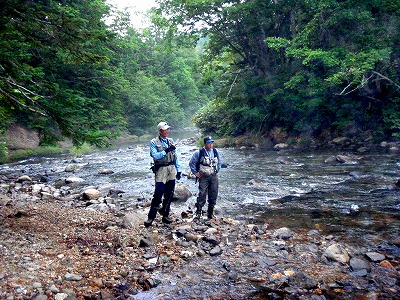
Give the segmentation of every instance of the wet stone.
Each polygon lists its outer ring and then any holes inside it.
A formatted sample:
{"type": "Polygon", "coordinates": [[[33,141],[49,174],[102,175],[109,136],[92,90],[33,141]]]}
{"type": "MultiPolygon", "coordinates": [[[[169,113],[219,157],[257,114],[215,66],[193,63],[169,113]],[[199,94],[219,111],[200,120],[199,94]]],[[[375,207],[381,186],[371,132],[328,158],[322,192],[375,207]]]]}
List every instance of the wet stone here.
{"type": "Polygon", "coordinates": [[[66,275],[64,276],[67,281],[78,281],[82,280],[82,276],[77,274],[76,274],[66,273],[68,274],[64,274],[66,275]]]}
{"type": "Polygon", "coordinates": [[[153,243],[148,239],[143,238],[140,240],[139,247],[149,247],[153,245],[153,243]]]}
{"type": "Polygon", "coordinates": [[[217,256],[221,254],[222,254],[222,249],[218,246],[209,251],[210,256],[217,256]]]}
{"type": "Polygon", "coordinates": [[[145,284],[148,285],[149,288],[153,288],[157,286],[161,283],[161,280],[153,278],[150,278],[145,280],[145,284]]]}
{"type": "Polygon", "coordinates": [[[368,273],[366,269],[362,269],[358,270],[350,273],[354,276],[363,277],[368,275],[368,273]]]}
{"type": "Polygon", "coordinates": [[[382,254],[375,252],[369,252],[364,255],[373,262],[379,262],[384,260],[385,258],[386,257],[382,254]]]}
{"type": "Polygon", "coordinates": [[[203,240],[215,246],[219,244],[219,243],[218,239],[214,236],[210,236],[208,237],[204,237],[203,240]]]}
{"type": "Polygon", "coordinates": [[[184,229],[180,229],[175,232],[178,237],[182,237],[188,232],[184,229]]]}
{"type": "Polygon", "coordinates": [[[369,270],[370,270],[370,266],[368,262],[363,259],[354,257],[356,258],[350,258],[350,265],[353,271],[364,270],[362,269],[369,270]]]}
{"type": "Polygon", "coordinates": [[[284,227],[276,230],[275,233],[279,239],[287,240],[289,239],[293,236],[293,232],[289,229],[290,228],[284,227]]]}
{"type": "Polygon", "coordinates": [[[288,278],[288,283],[292,286],[294,286],[307,289],[312,289],[316,287],[318,283],[317,282],[316,280],[309,275],[305,273],[301,272],[296,272],[296,273],[288,278]]]}
{"type": "Polygon", "coordinates": [[[319,231],[315,229],[316,230],[311,230],[307,232],[307,235],[310,236],[314,236],[319,235],[319,231]]]}
{"type": "Polygon", "coordinates": [[[188,241],[193,241],[195,242],[200,239],[200,236],[198,235],[187,233],[185,234],[184,235],[185,239],[188,241]]]}
{"type": "Polygon", "coordinates": [[[343,263],[347,263],[350,259],[350,258],[346,250],[341,246],[337,244],[333,244],[326,249],[324,254],[327,258],[343,263]]]}

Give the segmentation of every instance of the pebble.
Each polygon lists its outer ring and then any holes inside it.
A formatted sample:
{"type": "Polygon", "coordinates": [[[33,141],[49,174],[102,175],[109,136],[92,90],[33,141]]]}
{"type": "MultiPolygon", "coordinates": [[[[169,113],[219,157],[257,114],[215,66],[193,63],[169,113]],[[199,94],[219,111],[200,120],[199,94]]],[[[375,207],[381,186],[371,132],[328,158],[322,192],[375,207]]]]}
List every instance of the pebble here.
{"type": "Polygon", "coordinates": [[[63,300],[67,298],[68,296],[68,294],[64,293],[58,293],[56,294],[54,299],[57,300],[63,300]]]}
{"type": "Polygon", "coordinates": [[[59,293],[60,290],[54,285],[54,284],[50,286],[49,290],[53,293],[59,293]]]}
{"type": "Polygon", "coordinates": [[[216,256],[221,254],[222,253],[222,249],[218,246],[215,247],[209,252],[210,256],[216,256]]]}
{"type": "Polygon", "coordinates": [[[64,276],[67,281],[78,281],[82,280],[82,276],[80,275],[68,273],[66,274],[64,275],[66,276],[64,276]]]}

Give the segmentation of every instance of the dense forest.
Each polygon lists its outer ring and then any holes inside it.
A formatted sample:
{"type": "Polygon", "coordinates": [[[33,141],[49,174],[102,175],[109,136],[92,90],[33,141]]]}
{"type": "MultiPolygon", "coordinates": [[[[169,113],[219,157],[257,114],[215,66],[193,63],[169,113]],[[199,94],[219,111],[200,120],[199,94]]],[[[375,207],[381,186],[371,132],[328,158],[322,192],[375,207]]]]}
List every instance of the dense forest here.
{"type": "Polygon", "coordinates": [[[265,136],[278,129],[286,135],[299,138],[368,134],[376,139],[395,138],[400,132],[400,3],[396,0],[298,0],[234,0],[157,0],[158,7],[148,12],[153,23],[141,31],[134,28],[127,13],[117,11],[103,0],[41,0],[31,1],[3,0],[0,4],[1,15],[0,30],[0,133],[5,133],[10,124],[16,123],[39,130],[42,145],[50,145],[67,137],[77,145],[87,142],[102,147],[122,133],[141,135],[161,120],[169,121],[176,128],[194,124],[202,130],[220,136],[234,136],[251,133],[265,136]]]}

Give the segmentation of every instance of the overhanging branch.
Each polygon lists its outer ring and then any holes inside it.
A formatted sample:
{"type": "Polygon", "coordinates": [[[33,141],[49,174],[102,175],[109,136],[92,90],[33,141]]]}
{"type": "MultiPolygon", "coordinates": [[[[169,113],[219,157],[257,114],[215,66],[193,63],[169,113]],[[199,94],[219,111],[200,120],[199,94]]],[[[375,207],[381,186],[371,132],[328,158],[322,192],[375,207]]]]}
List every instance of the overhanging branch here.
{"type": "Polygon", "coordinates": [[[399,85],[392,80],[378,72],[374,71],[372,71],[372,73],[382,78],[383,79],[388,81],[397,87],[397,89],[400,89],[400,85],[399,85]]]}

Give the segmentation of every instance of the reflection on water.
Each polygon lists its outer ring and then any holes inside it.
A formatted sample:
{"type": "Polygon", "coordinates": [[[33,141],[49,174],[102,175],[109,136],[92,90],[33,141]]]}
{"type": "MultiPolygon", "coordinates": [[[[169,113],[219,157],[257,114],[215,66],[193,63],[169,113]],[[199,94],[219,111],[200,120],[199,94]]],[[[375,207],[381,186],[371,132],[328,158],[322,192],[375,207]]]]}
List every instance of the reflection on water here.
{"type": "MultiPolygon", "coordinates": [[[[245,149],[221,148],[222,161],[229,166],[220,172],[220,190],[216,213],[244,219],[268,223],[273,227],[287,226],[299,230],[319,229],[329,233],[341,233],[349,238],[368,238],[369,234],[394,237],[400,227],[400,189],[390,189],[390,185],[397,181],[400,165],[397,156],[383,153],[365,155],[344,164],[332,164],[324,163],[325,158],[336,153],[282,153],[257,149],[245,149]]],[[[72,163],[72,157],[62,156],[51,158],[36,158],[14,164],[0,166],[0,173],[24,172],[33,176],[48,174],[53,182],[60,181],[72,175],[86,179],[83,186],[112,184],[115,188],[125,191],[121,204],[121,209],[129,209],[135,205],[138,197],[151,198],[154,188],[154,177],[150,170],[149,144],[145,143],[125,146],[75,158],[74,163],[81,167],[73,175],[64,171],[66,166],[72,163]],[[98,175],[100,169],[111,169],[115,173],[107,175],[98,175]]],[[[199,146],[188,142],[184,139],[193,136],[194,132],[171,132],[171,137],[178,141],[178,154],[184,174],[189,172],[188,163],[193,152],[199,146]]],[[[173,210],[178,216],[180,211],[195,203],[195,195],[184,203],[173,203],[173,210]]],[[[183,178],[180,183],[186,185],[194,195],[198,192],[194,181],[183,178]]]]}

